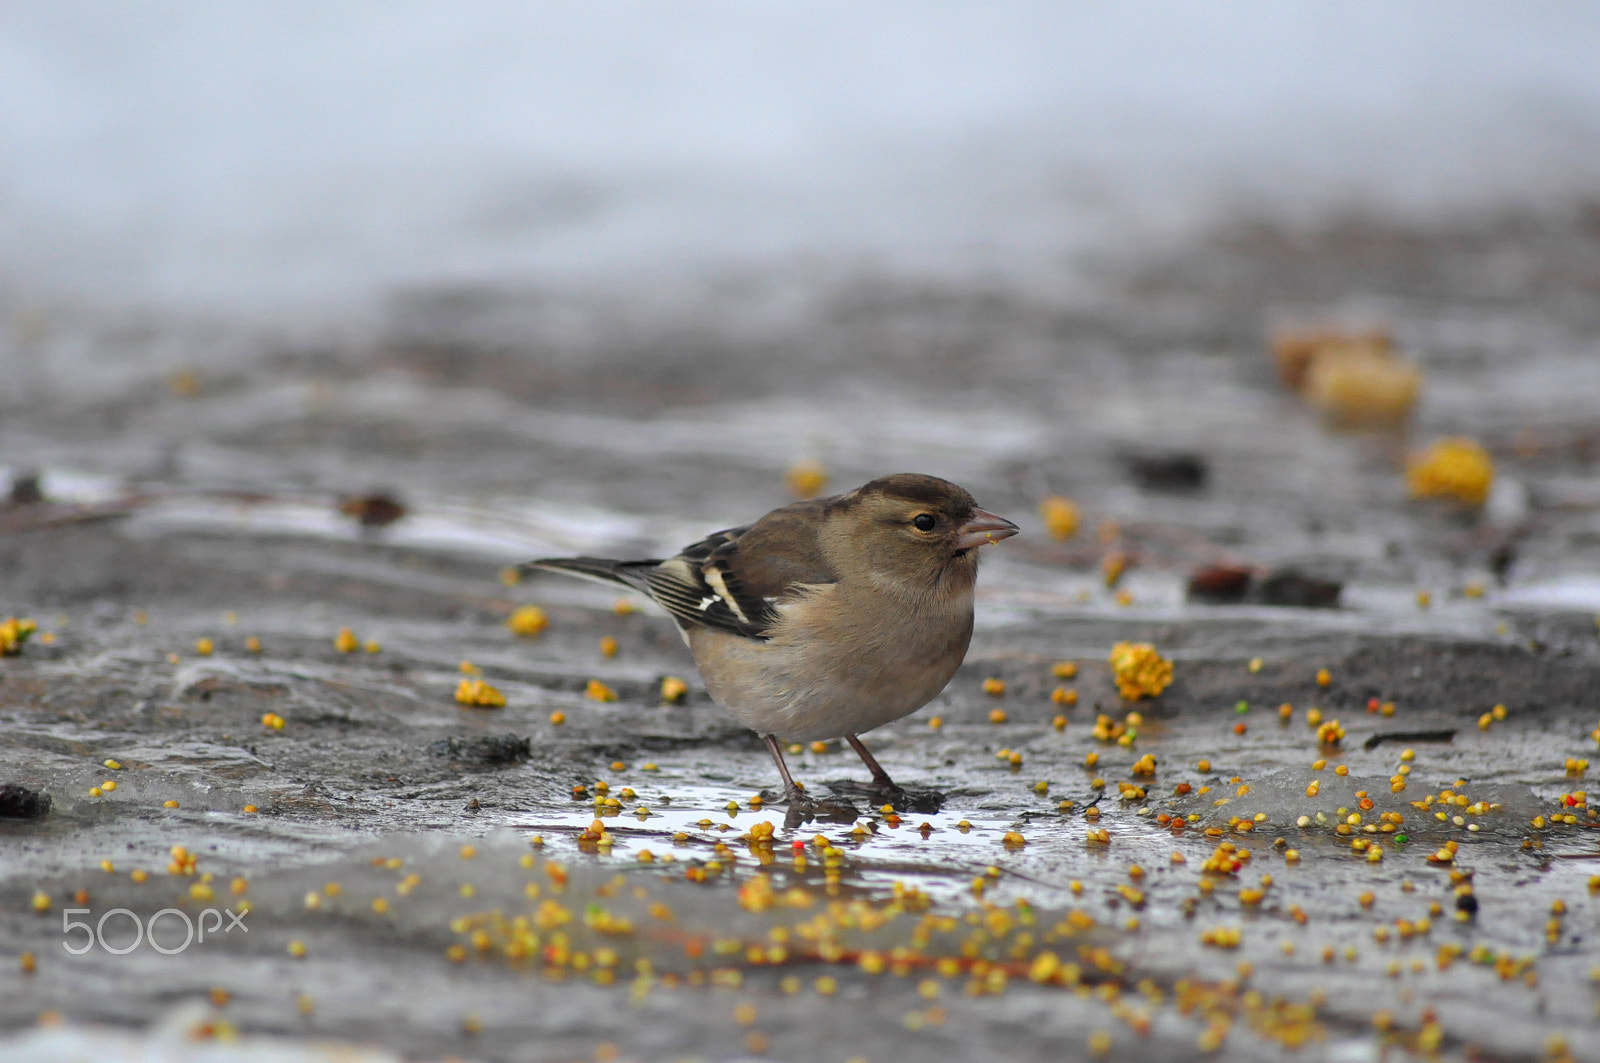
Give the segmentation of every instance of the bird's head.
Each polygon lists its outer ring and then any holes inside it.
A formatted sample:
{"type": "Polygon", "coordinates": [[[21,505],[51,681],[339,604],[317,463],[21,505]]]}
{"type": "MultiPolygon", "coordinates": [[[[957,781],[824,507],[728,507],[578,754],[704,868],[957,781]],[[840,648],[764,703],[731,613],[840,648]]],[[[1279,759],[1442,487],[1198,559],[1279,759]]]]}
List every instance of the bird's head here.
{"type": "Polygon", "coordinates": [[[1018,533],[1014,523],[978,507],[971,494],[960,486],[932,476],[904,473],[879,478],[829,502],[828,533],[836,563],[864,568],[874,583],[886,587],[903,586],[909,593],[925,593],[930,589],[945,593],[969,591],[976,576],[978,548],[1018,533]]]}

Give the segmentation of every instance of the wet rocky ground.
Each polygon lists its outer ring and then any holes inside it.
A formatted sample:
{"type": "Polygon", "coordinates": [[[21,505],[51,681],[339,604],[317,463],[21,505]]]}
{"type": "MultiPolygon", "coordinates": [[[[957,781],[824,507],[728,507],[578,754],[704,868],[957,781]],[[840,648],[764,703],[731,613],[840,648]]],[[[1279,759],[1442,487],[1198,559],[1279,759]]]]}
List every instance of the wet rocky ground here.
{"type": "MultiPolygon", "coordinates": [[[[1076,283],[779,270],[640,301],[620,292],[425,291],[402,294],[371,328],[292,342],[181,322],[19,317],[10,342],[0,446],[13,478],[39,473],[38,490],[0,509],[0,616],[32,617],[39,631],[0,665],[0,780],[50,795],[48,815],[0,820],[0,1045],[4,1058],[283,1058],[361,1050],[375,1057],[519,1060],[1122,1058],[1334,1059],[1600,1059],[1600,848],[1583,791],[1600,715],[1600,227],[1592,210],[1419,229],[1357,219],[1302,232],[1240,225],[1158,258],[1077,264],[1076,283]],[[840,489],[901,468],[948,476],[1025,529],[984,558],[977,635],[963,670],[934,704],[866,739],[896,780],[945,794],[941,810],[891,815],[859,799],[859,819],[784,829],[765,750],[712,706],[670,624],[653,609],[572,580],[503,580],[506,565],[550,553],[656,556],[786,501],[785,469],[816,460],[840,489]],[[1333,432],[1276,381],[1264,338],[1278,323],[1320,320],[1386,327],[1427,378],[1408,430],[1333,432]],[[1477,438],[1495,458],[1497,485],[1481,511],[1407,499],[1404,455],[1446,434],[1477,438]],[[1214,563],[1292,572],[1341,586],[1337,609],[1188,602],[1188,575],[1214,563]],[[1173,662],[1174,683],[1154,700],[1123,702],[1106,659],[1118,641],[1149,642],[1173,662]],[[1084,527],[1072,540],[1048,536],[1035,507],[1053,493],[1076,499],[1084,527]],[[379,491],[404,506],[392,523],[363,527],[349,499],[379,491]],[[453,695],[469,676],[501,691],[504,707],[465,707],[453,695]],[[245,922],[184,945],[184,927],[213,909],[245,922]],[[506,626],[520,605],[540,606],[549,625],[533,638],[506,626]],[[1177,454],[1203,477],[1150,475],[1151,460],[1177,454]],[[1115,552],[1131,565],[1112,588],[1101,566],[1115,552]],[[682,705],[662,700],[666,676],[688,681],[682,705]],[[1342,741],[1320,742],[1316,721],[1341,721],[1342,741]]],[[[867,775],[849,751],[831,743],[789,757],[811,789],[848,792],[867,775]]]]}

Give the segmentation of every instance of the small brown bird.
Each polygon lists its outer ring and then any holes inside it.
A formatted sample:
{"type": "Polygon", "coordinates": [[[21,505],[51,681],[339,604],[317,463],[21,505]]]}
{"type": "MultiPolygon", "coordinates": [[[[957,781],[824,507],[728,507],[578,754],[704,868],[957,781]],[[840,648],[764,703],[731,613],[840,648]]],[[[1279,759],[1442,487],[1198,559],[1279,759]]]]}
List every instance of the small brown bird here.
{"type": "Polygon", "coordinates": [[[866,764],[877,787],[893,802],[907,799],[857,736],[915,711],[941,692],[962,662],[971,638],[978,547],[1017,534],[1017,525],[978,507],[969,492],[952,483],[921,474],[898,474],[876,479],[849,493],[782,506],[750,525],[719,531],[666,560],[624,561],[583,557],[532,561],[523,566],[575,574],[641,591],[668,611],[695,659],[712,699],[729,714],[761,735],[783,779],[791,826],[821,807],[790,777],[779,742],[845,737],[866,764]]]}

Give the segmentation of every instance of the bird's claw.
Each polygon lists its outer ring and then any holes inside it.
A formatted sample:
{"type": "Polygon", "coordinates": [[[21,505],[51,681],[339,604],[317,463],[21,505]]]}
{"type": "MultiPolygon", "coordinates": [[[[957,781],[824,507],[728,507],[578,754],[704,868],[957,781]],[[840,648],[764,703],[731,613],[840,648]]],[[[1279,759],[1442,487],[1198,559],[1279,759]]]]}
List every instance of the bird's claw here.
{"type": "Polygon", "coordinates": [[[871,803],[872,807],[877,808],[887,804],[897,812],[910,812],[922,814],[938,813],[942,808],[945,798],[941,792],[930,790],[913,790],[904,788],[892,782],[864,784],[853,782],[829,783],[830,788],[871,803]]]}
{"type": "Polygon", "coordinates": [[[944,802],[944,795],[938,791],[926,790],[908,790],[893,784],[880,790],[886,799],[884,803],[890,804],[896,812],[935,813],[940,811],[944,802]]]}
{"type": "Polygon", "coordinates": [[[847,823],[854,822],[861,814],[851,802],[835,798],[813,798],[796,788],[785,793],[786,808],[785,829],[793,829],[816,818],[826,822],[847,823]]]}

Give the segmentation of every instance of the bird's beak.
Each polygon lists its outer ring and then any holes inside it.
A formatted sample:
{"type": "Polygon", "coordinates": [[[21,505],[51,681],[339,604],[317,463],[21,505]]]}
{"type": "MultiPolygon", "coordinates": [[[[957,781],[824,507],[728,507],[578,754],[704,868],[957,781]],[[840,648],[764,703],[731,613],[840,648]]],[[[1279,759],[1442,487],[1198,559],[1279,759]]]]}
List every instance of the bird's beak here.
{"type": "Polygon", "coordinates": [[[957,528],[956,549],[965,550],[991,543],[995,543],[1018,533],[1019,529],[1014,523],[990,512],[975,508],[967,521],[957,528]]]}

